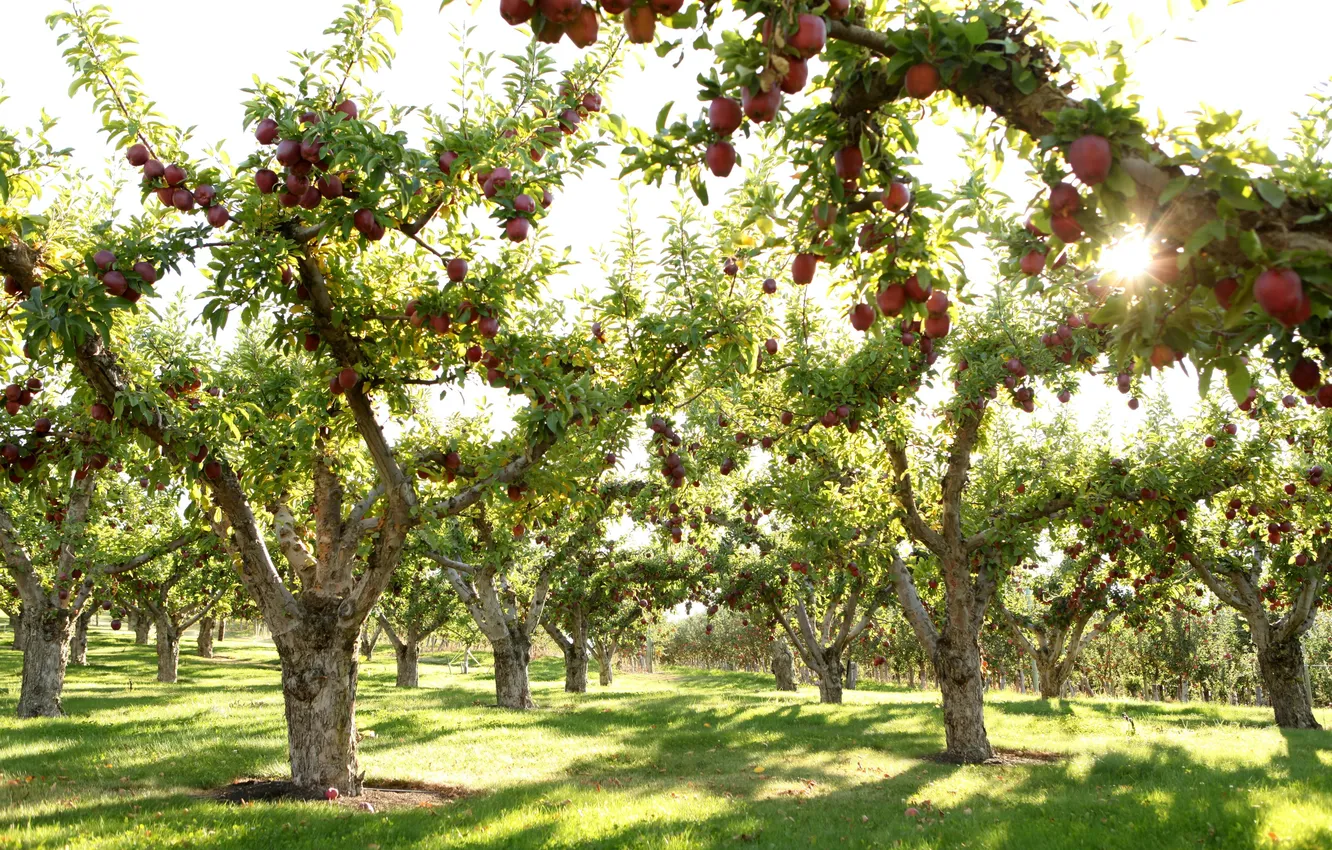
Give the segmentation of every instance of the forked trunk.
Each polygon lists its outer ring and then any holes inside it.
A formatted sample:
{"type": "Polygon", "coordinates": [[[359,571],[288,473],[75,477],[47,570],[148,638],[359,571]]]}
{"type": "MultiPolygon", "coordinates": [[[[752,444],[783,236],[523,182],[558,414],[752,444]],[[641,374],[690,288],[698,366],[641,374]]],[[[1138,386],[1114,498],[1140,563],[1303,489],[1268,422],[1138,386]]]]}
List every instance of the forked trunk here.
{"type": "Polygon", "coordinates": [[[394,646],[396,659],[396,686],[402,688],[417,688],[419,683],[419,662],[420,650],[419,643],[408,638],[394,646]]]}
{"type": "Polygon", "coordinates": [[[778,639],[772,642],[772,656],[771,669],[775,677],[777,690],[793,692],[797,690],[793,655],[786,641],[778,639]]]}
{"type": "Polygon", "coordinates": [[[88,634],[89,625],[93,612],[90,605],[85,605],[84,609],[75,620],[73,635],[71,641],[71,660],[75,664],[85,667],[88,663],[87,656],[88,634]]]}
{"type": "Polygon", "coordinates": [[[197,653],[202,658],[212,658],[214,654],[214,620],[210,617],[204,617],[198,622],[197,653]]]}
{"type": "Polygon", "coordinates": [[[30,611],[26,613],[23,632],[25,637],[21,687],[16,716],[21,718],[62,716],[61,696],[69,658],[72,621],[69,611],[63,608],[50,608],[40,614],[30,611]]]}
{"type": "Polygon", "coordinates": [[[823,652],[823,663],[822,668],[815,671],[818,675],[818,683],[820,698],[820,703],[831,704],[841,704],[843,700],[843,668],[840,656],[830,649],[823,652]]]}
{"type": "Polygon", "coordinates": [[[1302,648],[1298,637],[1277,643],[1270,643],[1258,653],[1260,672],[1273,708],[1277,725],[1283,728],[1308,729],[1321,729],[1314,715],[1305,682],[1307,674],[1302,648]]]}
{"type": "Polygon", "coordinates": [[[564,690],[569,693],[586,693],[589,656],[588,648],[585,643],[575,640],[570,642],[568,646],[562,647],[565,666],[565,683],[564,690]]]}
{"type": "Polygon", "coordinates": [[[959,763],[981,763],[993,757],[984,720],[983,690],[979,648],[975,636],[949,623],[940,636],[934,660],[935,670],[942,696],[946,741],[945,759],[959,763]]]}
{"type": "Polygon", "coordinates": [[[1061,665],[1057,663],[1038,663],[1040,692],[1041,697],[1045,699],[1059,698],[1065,685],[1065,678],[1060,675],[1061,665]]]}
{"type": "Polygon", "coordinates": [[[151,621],[145,617],[137,615],[131,615],[131,624],[135,634],[135,645],[147,645],[149,641],[150,630],[152,626],[151,621]]]}
{"type": "Polygon", "coordinates": [[[371,660],[377,643],[383,632],[377,621],[373,623],[368,622],[364,625],[360,634],[360,650],[361,654],[365,660],[371,660]]]}
{"type": "Polygon", "coordinates": [[[157,668],[157,682],[176,684],[178,677],[178,666],[180,635],[176,625],[164,619],[159,619],[157,623],[156,636],[157,668]]]}
{"type": "Polygon", "coordinates": [[[492,644],[497,700],[498,707],[521,710],[534,709],[535,705],[531,696],[528,675],[528,666],[530,658],[530,639],[518,630],[510,630],[508,637],[492,644]]]}
{"type": "Polygon", "coordinates": [[[335,626],[336,612],[334,608],[321,617],[310,615],[290,633],[274,636],[282,664],[282,677],[292,781],[295,786],[305,791],[321,793],[335,787],[343,795],[360,796],[362,783],[358,760],[355,709],[358,670],[357,647],[358,630],[339,629],[335,626]]]}

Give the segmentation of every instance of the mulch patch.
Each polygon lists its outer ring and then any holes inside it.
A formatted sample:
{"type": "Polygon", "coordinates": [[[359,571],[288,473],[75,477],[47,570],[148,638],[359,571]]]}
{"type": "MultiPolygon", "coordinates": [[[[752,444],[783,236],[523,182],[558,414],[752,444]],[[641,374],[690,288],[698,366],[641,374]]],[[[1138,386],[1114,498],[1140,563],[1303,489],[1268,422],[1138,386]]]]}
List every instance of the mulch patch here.
{"type": "MultiPolygon", "coordinates": [[[[1047,764],[1061,762],[1068,759],[1068,754],[1044,751],[1030,750],[1008,750],[995,748],[993,757],[981,763],[985,766],[1005,766],[1047,764]]],[[[945,753],[938,753],[927,756],[925,760],[945,764],[957,764],[958,762],[950,757],[945,753]]]]}
{"type": "Polygon", "coordinates": [[[467,790],[460,787],[394,780],[379,780],[365,784],[359,797],[342,796],[332,801],[326,800],[323,793],[299,789],[288,780],[247,778],[235,780],[231,784],[204,794],[209,800],[240,805],[268,802],[304,801],[358,811],[375,812],[413,808],[429,808],[450,803],[469,794],[467,790]]]}

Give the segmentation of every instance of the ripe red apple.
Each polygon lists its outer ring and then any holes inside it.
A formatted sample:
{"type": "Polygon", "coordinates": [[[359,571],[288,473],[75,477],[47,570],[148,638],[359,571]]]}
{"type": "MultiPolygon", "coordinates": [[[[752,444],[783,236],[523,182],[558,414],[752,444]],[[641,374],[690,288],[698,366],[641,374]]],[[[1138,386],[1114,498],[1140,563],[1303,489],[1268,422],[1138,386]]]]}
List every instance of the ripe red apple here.
{"type": "Polygon", "coordinates": [[[278,143],[276,153],[276,158],[279,163],[285,166],[292,166],[301,161],[301,142],[290,139],[284,139],[278,143]]]}
{"type": "Polygon", "coordinates": [[[93,261],[97,268],[104,272],[110,269],[115,262],[116,258],[115,254],[108,250],[102,249],[95,253],[93,257],[93,261]]]}
{"type": "Polygon", "coordinates": [[[777,86],[766,92],[752,93],[749,87],[742,87],[742,108],[746,116],[756,123],[766,123],[775,118],[781,102],[781,90],[777,86]]]}
{"type": "Polygon", "coordinates": [[[1032,250],[1022,257],[1020,264],[1021,271],[1026,275],[1033,276],[1040,274],[1045,269],[1046,254],[1036,250],[1032,250]]]}
{"type": "Polygon", "coordinates": [[[337,378],[338,383],[344,390],[349,389],[355,386],[359,380],[359,374],[353,369],[349,367],[343,369],[338,373],[337,378]]]}
{"type": "Polygon", "coordinates": [[[1284,323],[1294,324],[1286,320],[1300,308],[1304,297],[1304,291],[1300,277],[1291,269],[1274,268],[1266,270],[1259,274],[1254,284],[1253,291],[1255,300],[1263,310],[1284,323]]]}
{"type": "Polygon", "coordinates": [[[805,59],[794,57],[787,58],[788,70],[780,84],[781,91],[786,94],[795,94],[803,90],[808,80],[808,66],[805,59]]]}
{"type": "Polygon", "coordinates": [[[722,136],[731,136],[739,127],[742,120],[742,112],[741,105],[733,99],[724,97],[713,98],[709,105],[709,124],[712,131],[722,136]]]}
{"type": "Polygon", "coordinates": [[[514,209],[519,212],[528,213],[534,213],[536,208],[536,203],[530,195],[523,193],[515,197],[513,203],[514,209]]]}
{"type": "Polygon", "coordinates": [[[103,276],[102,281],[107,292],[114,297],[120,297],[124,295],[128,288],[128,284],[126,279],[122,273],[118,271],[110,271],[103,276]]]}
{"type": "Polygon", "coordinates": [[[140,143],[136,143],[128,148],[125,155],[132,166],[139,167],[143,166],[150,158],[150,154],[146,146],[140,143]]]}
{"type": "Polygon", "coordinates": [[[182,188],[178,188],[170,190],[171,200],[171,205],[180,211],[184,212],[192,210],[195,205],[193,196],[188,189],[182,188]]]}
{"type": "Polygon", "coordinates": [[[906,184],[894,181],[889,188],[882,193],[881,200],[885,208],[892,212],[898,212],[906,207],[910,199],[910,191],[906,184]]]}
{"type": "Polygon", "coordinates": [[[577,17],[581,7],[580,0],[537,0],[536,7],[546,19],[562,25],[572,23],[577,17]]]}
{"type": "Polygon", "coordinates": [[[222,473],[222,466],[218,461],[214,460],[205,464],[203,468],[203,472],[206,477],[211,480],[216,480],[220,478],[222,473]]]}
{"type": "Polygon", "coordinates": [[[623,19],[628,41],[637,44],[651,43],[655,33],[656,15],[648,5],[643,5],[630,8],[623,19]]]}
{"type": "Polygon", "coordinates": [[[1069,148],[1068,161],[1075,175],[1086,185],[1092,186],[1102,183],[1108,176],[1113,162],[1110,144],[1108,140],[1102,136],[1089,134],[1076,139],[1069,148]]]}
{"type": "Polygon", "coordinates": [[[354,120],[358,117],[359,111],[357,105],[354,101],[347,99],[338,104],[334,109],[335,112],[343,114],[347,119],[354,120]]]}
{"type": "Polygon", "coordinates": [[[279,127],[277,122],[272,118],[264,118],[257,124],[255,135],[260,144],[267,145],[271,144],[277,139],[279,127]]]}
{"type": "MultiPolygon", "coordinates": [[[[458,154],[451,151],[447,151],[440,154],[438,158],[438,164],[441,171],[447,175],[451,174],[451,169],[453,164],[458,158],[458,154]]],[[[524,0],[518,0],[520,3],[524,0]]]]}
{"type": "Polygon", "coordinates": [[[850,320],[852,325],[856,330],[864,332],[868,331],[875,321],[876,315],[874,309],[867,303],[861,302],[852,307],[850,313],[850,320]]]}
{"type": "Polygon", "coordinates": [[[303,341],[303,348],[308,352],[313,352],[318,349],[321,341],[318,334],[313,332],[304,334],[303,341]]]}
{"type": "Polygon", "coordinates": [[[734,148],[728,141],[717,141],[710,144],[706,150],[705,158],[708,169],[717,177],[724,178],[730,174],[736,162],[736,153],[734,148]]]}
{"type": "Polygon", "coordinates": [[[926,300],[926,306],[928,314],[941,315],[946,313],[949,305],[949,300],[947,294],[941,290],[935,289],[931,291],[926,300]]]}
{"type": "Polygon", "coordinates": [[[876,294],[876,302],[881,313],[886,316],[897,316],[903,309],[907,299],[905,287],[899,284],[891,284],[876,294]]]}
{"type": "Polygon", "coordinates": [[[848,145],[838,150],[834,155],[835,171],[838,177],[843,180],[854,180],[859,177],[863,168],[863,156],[858,146],[848,145]]]}
{"type": "Polygon", "coordinates": [[[920,284],[917,275],[912,274],[904,282],[904,288],[906,296],[909,300],[918,303],[924,303],[928,299],[929,291],[923,288],[920,284]]]}
{"type": "Polygon", "coordinates": [[[480,361],[483,356],[483,351],[479,345],[472,345],[465,352],[466,359],[470,362],[475,363],[480,361]]]}
{"type": "Polygon", "coordinates": [[[926,63],[919,63],[912,66],[907,70],[904,83],[905,89],[909,96],[916,99],[924,99],[929,97],[938,89],[940,81],[939,71],[932,64],[926,63]]]}
{"type": "Polygon", "coordinates": [[[188,459],[193,463],[201,463],[208,454],[208,448],[206,445],[202,445],[195,451],[187,454],[188,459]]]}
{"type": "Polygon", "coordinates": [[[337,800],[340,795],[339,790],[335,787],[331,787],[326,790],[325,795],[326,799],[330,801],[337,800]]]}
{"type": "Polygon", "coordinates": [[[775,355],[779,348],[778,341],[774,338],[771,337],[766,340],[764,345],[766,352],[770,355],[775,355]]]}
{"type": "Polygon", "coordinates": [[[622,13],[628,9],[632,4],[633,0],[600,0],[600,7],[609,15],[617,15],[622,13]]]}
{"type": "Polygon", "coordinates": [[[308,140],[302,142],[300,147],[301,155],[301,159],[308,163],[313,163],[318,162],[321,158],[323,145],[322,141],[316,139],[308,140]]]}
{"type": "MultiPolygon", "coordinates": [[[[593,7],[585,5],[581,5],[575,19],[565,26],[565,33],[573,44],[580,49],[585,49],[595,43],[598,39],[599,19],[593,7]]],[[[594,109],[588,111],[599,111],[594,109]]]]}
{"type": "Polygon", "coordinates": [[[505,226],[506,236],[513,242],[518,243],[523,241],[528,237],[530,224],[528,220],[524,218],[514,218],[508,220],[505,226]]]}
{"type": "Polygon", "coordinates": [[[499,322],[497,318],[489,316],[484,316],[479,319],[477,323],[477,328],[483,337],[488,339],[492,339],[497,335],[499,328],[499,322]]]}
{"type": "Polygon", "coordinates": [[[1228,277],[1218,281],[1215,285],[1213,292],[1218,304],[1224,309],[1229,309],[1231,305],[1231,300],[1234,294],[1239,288],[1239,284],[1236,279],[1228,277]]]}
{"type": "Polygon", "coordinates": [[[1301,357],[1290,371],[1290,379],[1296,387],[1306,393],[1314,391],[1320,385],[1321,379],[1320,370],[1316,363],[1307,358],[1301,357]]]}
{"type": "Polygon", "coordinates": [[[500,13],[504,21],[512,26],[517,26],[529,20],[536,11],[535,5],[527,0],[500,0],[500,13]]]}
{"type": "Polygon", "coordinates": [[[927,339],[937,339],[946,337],[950,329],[950,318],[947,313],[941,313],[928,315],[923,324],[923,330],[924,334],[927,339]]]}
{"type": "Polygon", "coordinates": [[[273,171],[269,169],[261,169],[255,172],[255,180],[256,186],[262,194],[271,194],[274,190],[278,183],[279,179],[278,175],[273,171]]]}
{"type": "Polygon", "coordinates": [[[1076,244],[1081,238],[1083,234],[1083,229],[1079,222],[1070,215],[1052,215],[1051,222],[1051,228],[1055,236],[1068,244],[1076,244]]]}
{"type": "Polygon", "coordinates": [[[800,285],[809,284],[813,279],[817,265],[818,255],[810,253],[801,253],[796,255],[792,263],[792,274],[793,282],[800,285]]]}
{"type": "Polygon", "coordinates": [[[1050,188],[1048,206],[1052,215],[1071,215],[1081,209],[1081,198],[1075,187],[1065,182],[1061,182],[1050,188]]]}
{"type": "Polygon", "coordinates": [[[837,20],[844,18],[849,10],[850,4],[850,0],[829,0],[827,12],[827,16],[832,19],[837,20]]]}
{"type": "Polygon", "coordinates": [[[447,275],[450,281],[455,282],[460,282],[465,279],[469,267],[466,259],[454,257],[447,264],[447,275]]]}
{"type": "Polygon", "coordinates": [[[814,206],[812,213],[812,217],[814,221],[821,230],[826,230],[837,220],[838,208],[829,202],[822,202],[814,206]]]}
{"type": "Polygon", "coordinates": [[[186,171],[180,166],[174,163],[165,167],[163,177],[169,187],[176,187],[183,183],[186,178],[186,171]]]}
{"type": "Polygon", "coordinates": [[[355,211],[353,218],[353,223],[355,228],[364,235],[368,235],[373,229],[375,222],[374,210],[362,208],[355,211]]]}
{"type": "Polygon", "coordinates": [[[775,293],[777,289],[777,282],[772,278],[766,278],[762,284],[762,291],[766,294],[770,295],[775,293]]]}
{"type": "Polygon", "coordinates": [[[162,177],[165,171],[165,167],[158,159],[150,159],[143,165],[143,176],[146,181],[153,181],[162,177]]]}
{"type": "Polygon", "coordinates": [[[50,418],[42,417],[34,420],[33,432],[39,436],[44,435],[50,432],[52,425],[50,418]]]}
{"type": "Polygon", "coordinates": [[[224,207],[220,205],[216,205],[209,208],[206,213],[206,219],[211,226],[215,228],[221,228],[229,222],[230,218],[228,210],[224,207]]]}
{"type": "Polygon", "coordinates": [[[786,46],[802,58],[809,58],[816,55],[822,51],[826,43],[826,25],[822,18],[808,13],[802,13],[797,16],[797,29],[787,40],[786,46]]]}

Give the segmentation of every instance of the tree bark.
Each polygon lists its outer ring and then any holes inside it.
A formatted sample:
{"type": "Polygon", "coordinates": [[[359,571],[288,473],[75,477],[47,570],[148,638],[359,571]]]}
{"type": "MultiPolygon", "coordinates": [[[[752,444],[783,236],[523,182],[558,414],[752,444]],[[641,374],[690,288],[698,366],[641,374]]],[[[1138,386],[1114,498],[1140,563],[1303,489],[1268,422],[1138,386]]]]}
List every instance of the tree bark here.
{"type": "Polygon", "coordinates": [[[1277,725],[1283,728],[1308,729],[1321,729],[1320,725],[1314,716],[1308,692],[1305,687],[1306,668],[1300,639],[1296,637],[1279,642],[1270,642],[1258,652],[1260,672],[1274,713],[1277,725]]]}
{"type": "Polygon", "coordinates": [[[216,639],[219,643],[225,639],[226,623],[226,617],[218,618],[217,625],[216,639]]]}
{"type": "Polygon", "coordinates": [[[858,683],[859,666],[857,662],[851,661],[846,666],[845,689],[850,690],[856,690],[858,683]]]}
{"type": "Polygon", "coordinates": [[[595,652],[599,667],[599,685],[604,686],[610,686],[613,682],[613,668],[615,648],[610,642],[599,640],[595,642],[595,652]]]}
{"type": "Polygon", "coordinates": [[[1051,699],[1060,697],[1066,680],[1060,674],[1062,665],[1055,661],[1047,663],[1038,662],[1040,695],[1044,699],[1051,699]]]}
{"type": "Polygon", "coordinates": [[[960,763],[981,763],[993,757],[985,724],[979,647],[974,634],[947,621],[938,641],[938,647],[934,657],[934,665],[942,697],[946,742],[945,758],[960,763]]]}
{"type": "Polygon", "coordinates": [[[396,661],[396,687],[405,688],[415,688],[419,686],[419,667],[420,647],[418,642],[409,637],[394,646],[396,661]]]}
{"type": "Polygon", "coordinates": [[[564,690],[569,693],[586,693],[589,658],[588,648],[585,642],[577,641],[572,641],[566,646],[562,647],[565,666],[565,681],[564,690]]]}
{"type": "Polygon", "coordinates": [[[212,658],[214,654],[214,619],[207,616],[198,621],[197,654],[204,658],[212,658]]]}
{"type": "Polygon", "coordinates": [[[159,619],[156,625],[156,647],[158,667],[157,682],[175,684],[178,679],[178,666],[180,635],[176,625],[164,619],[159,619]]]}
{"type": "Polygon", "coordinates": [[[22,680],[16,715],[21,718],[44,717],[58,717],[63,715],[61,700],[65,675],[69,659],[72,618],[68,609],[54,607],[40,614],[31,611],[25,612],[22,680]]]}
{"type": "Polygon", "coordinates": [[[371,660],[377,643],[383,632],[382,627],[376,619],[374,622],[368,621],[363,627],[360,637],[360,651],[365,660],[371,660]]]}
{"type": "Polygon", "coordinates": [[[92,605],[84,605],[83,610],[75,621],[73,635],[71,641],[71,660],[75,664],[85,667],[88,663],[87,656],[88,634],[89,623],[93,615],[92,605]]]}
{"type": "Polygon", "coordinates": [[[130,614],[131,625],[135,634],[135,645],[147,645],[149,641],[149,636],[152,623],[147,617],[136,614],[130,614]]]}
{"type": "Polygon", "coordinates": [[[22,633],[23,625],[23,615],[21,609],[19,612],[9,615],[10,625],[13,630],[12,643],[12,648],[16,650],[23,650],[23,637],[22,633]]]}
{"type": "Polygon", "coordinates": [[[793,692],[798,690],[795,679],[794,657],[786,641],[778,639],[772,642],[771,650],[772,654],[771,669],[775,677],[777,690],[793,692]]]}
{"type": "Polygon", "coordinates": [[[331,787],[348,796],[360,796],[363,778],[359,770],[355,713],[358,668],[357,649],[358,629],[341,629],[336,626],[337,615],[335,606],[320,616],[311,615],[290,631],[274,637],[282,663],[282,681],[287,725],[292,783],[302,790],[321,793],[331,787]]]}
{"type": "Polygon", "coordinates": [[[535,709],[535,704],[531,697],[528,670],[530,655],[530,639],[518,629],[510,629],[506,639],[492,642],[497,701],[499,707],[520,710],[535,709]]]}

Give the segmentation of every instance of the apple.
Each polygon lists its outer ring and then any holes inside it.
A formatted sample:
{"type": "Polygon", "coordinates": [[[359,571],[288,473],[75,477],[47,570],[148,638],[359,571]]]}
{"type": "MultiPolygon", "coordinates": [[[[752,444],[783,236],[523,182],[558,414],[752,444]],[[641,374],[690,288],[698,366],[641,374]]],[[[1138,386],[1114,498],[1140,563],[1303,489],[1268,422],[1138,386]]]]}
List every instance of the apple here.
{"type": "Polygon", "coordinates": [[[1069,148],[1068,161],[1075,175],[1086,185],[1093,186],[1102,183],[1108,176],[1113,161],[1109,140],[1099,135],[1087,134],[1075,140],[1069,148]]]}
{"type": "Polygon", "coordinates": [[[318,333],[306,333],[303,338],[303,349],[308,352],[313,352],[318,350],[321,341],[318,333]]]}
{"type": "Polygon", "coordinates": [[[828,17],[835,20],[839,20],[845,17],[850,8],[850,0],[829,0],[827,12],[828,17]]]}
{"type": "Polygon", "coordinates": [[[301,161],[301,143],[295,140],[285,139],[278,143],[276,153],[276,158],[279,163],[285,166],[292,166],[301,161]]]}
{"type": "Polygon", "coordinates": [[[623,19],[627,38],[630,43],[640,44],[651,43],[655,33],[656,15],[649,6],[645,5],[631,7],[623,19]]]}
{"type": "Polygon", "coordinates": [[[334,109],[334,112],[340,113],[350,120],[354,120],[358,118],[359,112],[357,104],[354,101],[347,99],[338,104],[334,109]]]}
{"type": "Polygon", "coordinates": [[[761,90],[756,93],[752,93],[749,87],[742,87],[742,107],[746,116],[756,123],[766,123],[772,120],[776,115],[781,103],[781,90],[777,86],[766,92],[761,90]]]}
{"type": "Polygon", "coordinates": [[[329,200],[335,199],[341,197],[344,191],[344,187],[340,178],[336,175],[326,175],[318,178],[315,185],[322,198],[329,200]]]}
{"type": "Polygon", "coordinates": [[[188,189],[182,188],[178,188],[169,190],[171,199],[170,204],[178,210],[184,212],[192,210],[195,204],[193,195],[188,189]]]}
{"type": "Polygon", "coordinates": [[[1286,324],[1294,324],[1286,320],[1300,308],[1304,293],[1301,279],[1292,269],[1272,268],[1260,273],[1254,283],[1253,292],[1255,300],[1264,311],[1286,324]]]}
{"type": "Polygon", "coordinates": [[[34,421],[33,432],[37,435],[41,436],[49,433],[52,427],[52,423],[50,419],[42,416],[34,421]]]}
{"type": "Polygon", "coordinates": [[[325,795],[326,799],[330,801],[337,800],[340,795],[339,790],[335,787],[331,787],[326,790],[325,795]]]}
{"type": "Polygon", "coordinates": [[[600,0],[600,7],[609,15],[615,15],[620,14],[629,9],[632,4],[633,0],[600,0]]]}
{"type": "Polygon", "coordinates": [[[924,99],[929,97],[938,89],[940,81],[939,71],[932,64],[926,63],[919,63],[912,66],[907,70],[904,82],[905,90],[910,97],[917,99],[924,99]]]}
{"type": "Polygon", "coordinates": [[[210,480],[216,480],[220,478],[222,473],[222,468],[221,463],[215,460],[209,462],[204,465],[203,470],[204,475],[210,480]]]}
{"type": "Polygon", "coordinates": [[[451,174],[452,165],[458,158],[458,154],[451,151],[447,151],[440,154],[437,161],[440,169],[443,173],[447,175],[451,174]]]}
{"type": "Polygon", "coordinates": [[[183,183],[186,178],[186,173],[184,169],[178,165],[174,163],[165,167],[163,177],[168,186],[176,187],[183,183]]]}
{"type": "Polygon", "coordinates": [[[932,315],[941,315],[946,313],[949,305],[949,300],[947,295],[943,290],[934,289],[929,294],[926,300],[926,304],[927,312],[932,315]]]}
{"type": "Polygon", "coordinates": [[[482,336],[488,339],[492,339],[497,335],[499,328],[499,322],[497,318],[489,316],[484,316],[479,319],[477,323],[477,327],[482,336]]]}
{"type": "Polygon", "coordinates": [[[784,94],[795,94],[803,90],[808,80],[808,66],[805,59],[794,57],[787,58],[788,68],[787,72],[780,82],[780,88],[784,94]]]}
{"type": "Polygon", "coordinates": [[[906,184],[896,181],[891,183],[889,188],[882,193],[881,200],[885,208],[892,212],[898,212],[905,208],[910,200],[910,191],[906,184]]]}
{"type": "Polygon", "coordinates": [[[273,118],[264,118],[258,124],[256,128],[255,136],[259,143],[265,145],[271,145],[277,138],[279,129],[278,124],[273,118]]]}
{"type": "Polygon", "coordinates": [[[131,165],[137,167],[141,167],[150,159],[150,153],[147,147],[139,142],[127,148],[126,156],[131,165]]]}
{"type": "Polygon", "coordinates": [[[835,172],[841,180],[855,180],[860,176],[864,163],[863,156],[859,147],[854,145],[849,145],[840,149],[834,154],[835,172]]]}
{"type": "Polygon", "coordinates": [[[460,282],[465,279],[469,268],[468,263],[465,259],[456,257],[448,261],[446,268],[449,280],[453,282],[460,282]]]}
{"type": "Polygon", "coordinates": [[[722,136],[731,136],[739,127],[742,120],[742,109],[740,103],[731,98],[719,97],[713,99],[709,105],[709,124],[712,131],[722,136]]]}
{"type": "Polygon", "coordinates": [[[1302,356],[1292,368],[1289,373],[1291,382],[1299,389],[1306,393],[1315,391],[1321,382],[1321,376],[1319,368],[1315,362],[1302,356]]]}
{"type": "Polygon", "coordinates": [[[950,318],[947,313],[928,315],[923,324],[923,330],[924,334],[927,339],[939,339],[947,336],[950,329],[950,318]]]}
{"type": "Polygon", "coordinates": [[[504,21],[512,26],[517,26],[529,20],[536,11],[535,6],[527,0],[500,0],[500,13],[504,21]]]}
{"type": "Polygon", "coordinates": [[[1020,264],[1021,271],[1028,276],[1034,276],[1042,273],[1045,267],[1046,259],[1046,253],[1036,250],[1032,250],[1022,257],[1020,264]]]}
{"type": "Polygon", "coordinates": [[[801,253],[796,255],[792,263],[792,274],[793,282],[800,285],[809,284],[813,279],[817,265],[818,255],[811,253],[801,253]]]}
{"type": "Polygon", "coordinates": [[[797,16],[797,29],[787,40],[787,47],[794,51],[797,56],[806,59],[816,55],[822,51],[826,43],[826,25],[821,17],[807,13],[802,13],[797,16]]]}
{"type": "Polygon", "coordinates": [[[777,290],[777,283],[775,279],[771,278],[766,278],[762,284],[762,291],[766,294],[774,294],[777,290]]]}
{"type": "Polygon", "coordinates": [[[779,348],[778,342],[775,338],[769,337],[764,344],[764,348],[769,355],[775,355],[779,348]]]}
{"type": "Polygon", "coordinates": [[[103,276],[102,281],[107,292],[114,297],[122,297],[128,289],[128,284],[124,275],[118,271],[110,271],[103,276]]]}
{"type": "Polygon", "coordinates": [[[1081,198],[1076,188],[1067,182],[1061,182],[1050,188],[1048,206],[1052,215],[1071,215],[1081,209],[1081,198]]]}
{"type": "Polygon", "coordinates": [[[723,267],[724,274],[730,277],[735,277],[738,273],[739,267],[735,258],[728,258],[723,267]]]}
{"type": "Polygon", "coordinates": [[[1075,244],[1080,241],[1083,234],[1083,229],[1079,222],[1070,215],[1052,215],[1051,228],[1055,236],[1068,244],[1075,244]]]}
{"type": "MultiPolygon", "coordinates": [[[[593,7],[580,5],[579,10],[574,20],[565,26],[565,34],[574,45],[581,49],[585,49],[595,43],[598,39],[599,19],[593,7]]],[[[598,109],[592,109],[588,111],[598,111],[598,109]]]]}
{"type": "Polygon", "coordinates": [[[1224,309],[1229,309],[1231,305],[1231,299],[1240,286],[1236,279],[1228,277],[1218,281],[1215,285],[1213,291],[1215,297],[1219,305],[1224,309]]]}
{"type": "Polygon", "coordinates": [[[716,177],[725,178],[730,174],[736,162],[736,153],[734,148],[728,141],[717,141],[710,144],[706,149],[705,160],[708,168],[716,177]]]}
{"type": "Polygon", "coordinates": [[[479,345],[472,345],[465,351],[465,356],[468,361],[474,363],[479,362],[483,356],[483,351],[479,345]]]}
{"type": "Polygon", "coordinates": [[[661,17],[671,17],[678,13],[684,4],[684,0],[649,0],[649,5],[656,14],[661,17]]]}
{"type": "Polygon", "coordinates": [[[355,386],[359,380],[359,374],[353,369],[349,367],[343,369],[338,373],[337,378],[338,383],[344,390],[349,389],[355,386]]]}
{"type": "Polygon", "coordinates": [[[110,269],[114,264],[116,260],[116,255],[109,250],[103,249],[95,253],[92,260],[99,270],[104,272],[110,269]]]}
{"type": "Polygon", "coordinates": [[[514,218],[508,220],[505,226],[506,236],[513,242],[518,243],[523,241],[528,237],[530,225],[529,221],[524,218],[514,218]]]}
{"type": "Polygon", "coordinates": [[[143,176],[146,181],[153,181],[163,176],[166,167],[157,159],[150,159],[144,164],[143,171],[143,176]]]}
{"type": "Polygon", "coordinates": [[[886,316],[897,316],[903,309],[907,299],[905,287],[899,284],[891,284],[876,294],[876,302],[881,313],[886,316]]]}
{"type": "Polygon", "coordinates": [[[255,180],[256,186],[262,194],[271,194],[274,190],[278,183],[279,179],[278,175],[273,171],[269,169],[261,169],[255,172],[255,180]]]}
{"type": "Polygon", "coordinates": [[[188,459],[193,463],[201,463],[208,454],[208,447],[205,445],[201,445],[198,450],[187,454],[188,459]]]}
{"type": "Polygon", "coordinates": [[[874,309],[867,303],[861,302],[852,307],[850,313],[850,320],[852,325],[856,330],[864,332],[868,331],[873,324],[876,316],[874,309]]]}
{"type": "Polygon", "coordinates": [[[230,218],[229,211],[224,207],[220,205],[209,207],[205,215],[206,219],[211,226],[215,228],[221,228],[229,222],[230,218]]]}
{"type": "Polygon", "coordinates": [[[917,276],[913,274],[904,281],[904,288],[906,296],[909,300],[918,303],[923,303],[927,301],[929,295],[929,291],[923,288],[920,284],[917,276]]]}

